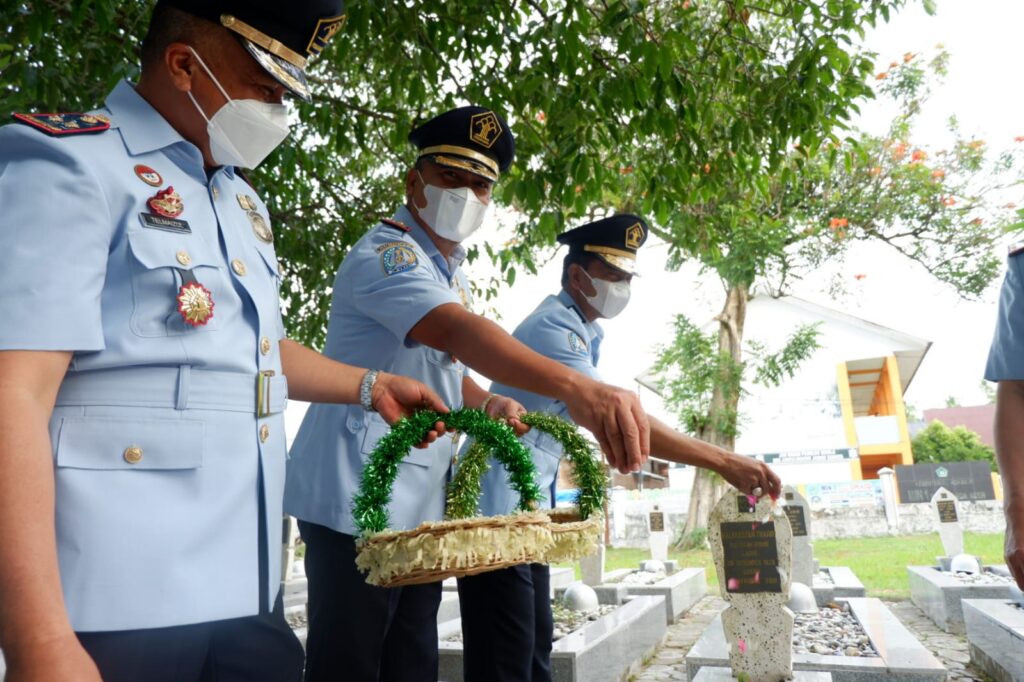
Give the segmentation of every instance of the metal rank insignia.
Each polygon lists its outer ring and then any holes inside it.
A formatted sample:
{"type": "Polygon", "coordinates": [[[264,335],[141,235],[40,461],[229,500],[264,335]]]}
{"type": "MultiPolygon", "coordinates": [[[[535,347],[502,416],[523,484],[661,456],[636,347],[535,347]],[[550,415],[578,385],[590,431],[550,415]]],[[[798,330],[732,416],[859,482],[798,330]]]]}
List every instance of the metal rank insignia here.
{"type": "Polygon", "coordinates": [[[255,210],[248,210],[247,215],[251,223],[255,235],[262,241],[269,244],[273,242],[273,234],[269,226],[263,216],[255,210]]]}
{"type": "Polygon", "coordinates": [[[248,211],[254,211],[258,209],[254,200],[251,196],[239,193],[235,195],[237,200],[242,209],[248,211]]]}
{"type": "Polygon", "coordinates": [[[204,286],[198,282],[191,270],[177,269],[181,275],[183,283],[177,294],[178,310],[185,323],[193,327],[206,325],[213,316],[214,304],[211,292],[204,286]]]}
{"type": "Polygon", "coordinates": [[[159,190],[156,195],[147,201],[147,205],[153,213],[168,218],[176,218],[182,214],[184,208],[181,196],[176,192],[172,186],[169,186],[165,189],[159,190]]]}

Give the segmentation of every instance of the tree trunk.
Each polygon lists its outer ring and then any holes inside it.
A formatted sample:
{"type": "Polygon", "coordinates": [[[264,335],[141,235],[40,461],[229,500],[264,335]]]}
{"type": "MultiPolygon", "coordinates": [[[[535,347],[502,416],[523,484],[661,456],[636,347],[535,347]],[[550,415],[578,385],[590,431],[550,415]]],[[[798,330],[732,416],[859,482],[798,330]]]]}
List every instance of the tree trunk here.
{"type": "MultiPolygon", "coordinates": [[[[739,382],[725,380],[716,382],[706,425],[695,435],[700,439],[728,450],[734,450],[739,392],[739,382]]],[[[716,319],[719,323],[718,337],[720,353],[732,358],[735,367],[739,367],[742,360],[742,344],[748,294],[748,285],[730,285],[726,301],[720,314],[716,319]]],[[[725,492],[725,481],[713,471],[699,468],[695,474],[684,532],[684,537],[697,529],[706,528],[711,510],[725,492]]]]}

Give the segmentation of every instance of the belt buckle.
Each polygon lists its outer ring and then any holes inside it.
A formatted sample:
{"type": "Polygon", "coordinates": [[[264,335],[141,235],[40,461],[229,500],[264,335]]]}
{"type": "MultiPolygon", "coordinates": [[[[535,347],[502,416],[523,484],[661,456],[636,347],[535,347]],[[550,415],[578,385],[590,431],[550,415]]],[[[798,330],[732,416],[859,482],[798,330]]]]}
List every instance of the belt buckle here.
{"type": "Polygon", "coordinates": [[[270,378],[276,375],[274,370],[264,370],[257,373],[256,400],[256,414],[258,418],[266,417],[271,415],[270,406],[271,401],[270,382],[270,378]]]}

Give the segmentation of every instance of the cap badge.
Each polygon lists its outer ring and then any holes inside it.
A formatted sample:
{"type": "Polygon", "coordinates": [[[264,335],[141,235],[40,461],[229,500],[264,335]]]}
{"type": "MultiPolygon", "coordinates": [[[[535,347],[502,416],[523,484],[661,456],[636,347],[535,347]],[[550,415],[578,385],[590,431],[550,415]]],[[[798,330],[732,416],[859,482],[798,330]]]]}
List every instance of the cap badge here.
{"type": "Polygon", "coordinates": [[[172,186],[168,186],[166,189],[158,191],[156,195],[147,201],[147,206],[156,214],[168,218],[177,218],[183,211],[183,203],[180,195],[176,192],[172,186]]]}
{"type": "Polygon", "coordinates": [[[640,247],[643,241],[644,235],[644,230],[638,222],[626,229],[626,234],[625,243],[626,247],[636,249],[640,247]]]}
{"type": "Polygon", "coordinates": [[[335,17],[320,19],[314,29],[314,32],[306,49],[309,56],[319,55],[326,45],[343,26],[347,15],[343,14],[335,17]]]}
{"type": "Polygon", "coordinates": [[[502,134],[502,130],[501,125],[496,115],[492,111],[488,111],[471,116],[470,122],[470,140],[486,148],[490,148],[502,134]]]}
{"type": "Polygon", "coordinates": [[[159,187],[163,181],[162,177],[157,171],[150,167],[142,164],[134,165],[134,172],[138,178],[150,186],[159,187]]]}

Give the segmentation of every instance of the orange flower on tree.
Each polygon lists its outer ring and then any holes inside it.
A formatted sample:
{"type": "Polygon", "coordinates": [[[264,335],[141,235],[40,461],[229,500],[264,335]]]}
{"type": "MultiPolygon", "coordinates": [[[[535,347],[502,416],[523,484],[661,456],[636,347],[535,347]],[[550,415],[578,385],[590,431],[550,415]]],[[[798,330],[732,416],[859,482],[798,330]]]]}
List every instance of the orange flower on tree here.
{"type": "Polygon", "coordinates": [[[942,199],[941,203],[945,206],[949,207],[955,205],[956,201],[954,197],[950,196],[947,196],[942,199]]]}
{"type": "Polygon", "coordinates": [[[975,140],[968,143],[969,147],[974,150],[978,150],[985,145],[985,140],[975,140]]]}
{"type": "Polygon", "coordinates": [[[837,218],[835,217],[830,220],[829,227],[834,230],[841,228],[844,228],[848,226],[848,218],[837,218]]]}
{"type": "Polygon", "coordinates": [[[542,123],[546,121],[546,116],[545,112],[541,111],[537,113],[535,117],[537,121],[542,123]]]}
{"type": "Polygon", "coordinates": [[[927,153],[923,150],[917,149],[912,152],[912,156],[911,158],[912,162],[921,162],[927,158],[927,153]]]}
{"type": "Polygon", "coordinates": [[[972,220],[971,219],[971,224],[975,226],[979,226],[983,225],[983,220],[980,218],[976,218],[972,220]]]}
{"type": "Polygon", "coordinates": [[[876,80],[883,80],[887,78],[889,73],[885,72],[881,72],[876,75],[876,80]]]}
{"type": "Polygon", "coordinates": [[[906,155],[907,147],[906,143],[900,142],[893,147],[893,156],[897,159],[902,159],[906,155]]]}
{"type": "Polygon", "coordinates": [[[898,66],[898,62],[897,61],[893,61],[889,64],[889,68],[892,69],[897,67],[898,66]]]}
{"type": "Polygon", "coordinates": [[[859,281],[864,279],[867,275],[863,273],[859,273],[854,275],[854,279],[855,279],[859,281]]]}
{"type": "Polygon", "coordinates": [[[915,55],[911,52],[908,52],[903,55],[903,59],[904,63],[908,63],[914,59],[915,55]]]}
{"type": "Polygon", "coordinates": [[[711,169],[711,165],[709,163],[705,163],[703,167],[703,170],[705,174],[706,174],[710,173],[711,169]]]}
{"type": "Polygon", "coordinates": [[[1014,142],[1021,143],[1019,142],[1024,142],[1024,136],[1015,136],[1014,138],[1014,142]]]}
{"type": "Polygon", "coordinates": [[[1003,206],[1003,208],[1010,209],[1016,209],[1017,205],[1013,202],[1009,202],[1003,206]]]}
{"type": "Polygon", "coordinates": [[[619,169],[620,174],[629,174],[633,172],[634,168],[633,166],[624,166],[619,169]]]}
{"type": "Polygon", "coordinates": [[[932,171],[931,176],[934,179],[941,179],[945,177],[945,171],[942,169],[936,169],[932,171]]]}
{"type": "Polygon", "coordinates": [[[873,176],[877,176],[881,174],[883,169],[879,166],[875,166],[868,170],[869,174],[873,176]]]}

